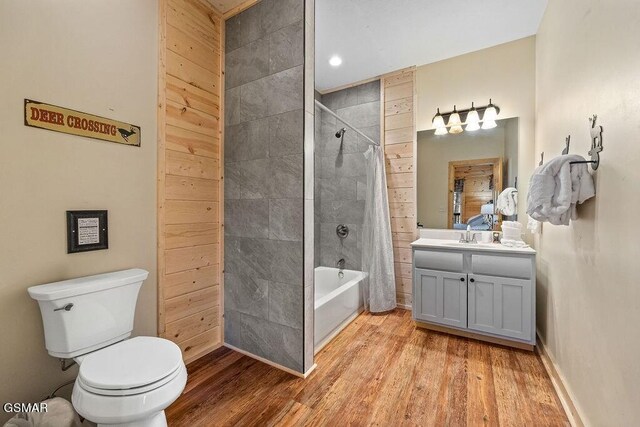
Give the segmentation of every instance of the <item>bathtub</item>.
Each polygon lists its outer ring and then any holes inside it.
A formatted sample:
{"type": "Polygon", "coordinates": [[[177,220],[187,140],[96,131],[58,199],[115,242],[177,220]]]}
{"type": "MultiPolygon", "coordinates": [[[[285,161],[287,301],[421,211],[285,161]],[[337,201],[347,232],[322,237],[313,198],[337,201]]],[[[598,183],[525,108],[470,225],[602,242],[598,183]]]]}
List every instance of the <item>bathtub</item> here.
{"type": "Polygon", "coordinates": [[[314,344],[316,353],[362,312],[363,304],[362,280],[366,277],[366,273],[352,270],[343,270],[344,275],[341,279],[338,275],[339,271],[337,268],[317,267],[314,273],[315,297],[314,344]]]}

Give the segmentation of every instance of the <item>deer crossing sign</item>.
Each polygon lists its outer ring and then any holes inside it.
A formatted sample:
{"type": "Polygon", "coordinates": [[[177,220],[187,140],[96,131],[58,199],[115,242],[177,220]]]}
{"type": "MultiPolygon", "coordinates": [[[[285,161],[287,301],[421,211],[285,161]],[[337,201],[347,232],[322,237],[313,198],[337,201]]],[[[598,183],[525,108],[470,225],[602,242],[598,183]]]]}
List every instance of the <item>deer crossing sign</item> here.
{"type": "Polygon", "coordinates": [[[75,135],[139,147],[141,143],[141,130],[139,126],[134,125],[61,107],[27,99],[24,99],[24,124],[27,126],[40,128],[75,135]]]}

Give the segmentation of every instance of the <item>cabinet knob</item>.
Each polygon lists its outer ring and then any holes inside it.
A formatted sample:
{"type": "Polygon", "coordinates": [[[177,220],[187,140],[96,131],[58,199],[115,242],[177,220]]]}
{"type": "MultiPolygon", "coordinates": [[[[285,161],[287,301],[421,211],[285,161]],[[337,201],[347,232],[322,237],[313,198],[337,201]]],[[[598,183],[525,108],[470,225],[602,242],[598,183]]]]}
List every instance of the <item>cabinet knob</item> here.
{"type": "Polygon", "coordinates": [[[459,281],[464,282],[465,280],[465,278],[463,277],[459,279],[461,280],[459,281]]]}
{"type": "Polygon", "coordinates": [[[475,280],[476,279],[472,278],[471,277],[470,282],[474,283],[472,282],[475,282],[475,280]]]}

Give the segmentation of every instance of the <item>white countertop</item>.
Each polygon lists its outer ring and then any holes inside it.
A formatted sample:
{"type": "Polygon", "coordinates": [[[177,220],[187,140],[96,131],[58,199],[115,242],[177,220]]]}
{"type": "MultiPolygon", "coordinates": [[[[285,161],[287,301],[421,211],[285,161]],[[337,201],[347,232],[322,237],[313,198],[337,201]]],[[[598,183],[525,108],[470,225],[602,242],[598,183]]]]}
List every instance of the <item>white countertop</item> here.
{"type": "Polygon", "coordinates": [[[412,247],[436,248],[441,249],[458,250],[479,251],[522,254],[534,254],[537,252],[530,247],[517,248],[504,246],[498,243],[478,243],[474,244],[470,243],[460,243],[455,240],[427,238],[421,238],[411,243],[412,247]]]}

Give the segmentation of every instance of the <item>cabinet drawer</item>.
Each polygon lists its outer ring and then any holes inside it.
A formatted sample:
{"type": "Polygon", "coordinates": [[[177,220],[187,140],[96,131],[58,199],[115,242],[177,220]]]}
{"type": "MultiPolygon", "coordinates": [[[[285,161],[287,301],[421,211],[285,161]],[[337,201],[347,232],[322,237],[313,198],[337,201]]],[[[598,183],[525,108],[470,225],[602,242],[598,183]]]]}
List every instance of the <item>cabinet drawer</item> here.
{"type": "Polygon", "coordinates": [[[530,258],[526,257],[508,257],[496,255],[490,255],[472,254],[471,268],[472,274],[477,274],[524,279],[530,279],[532,276],[532,262],[530,258]]]}
{"type": "Polygon", "coordinates": [[[463,253],[441,252],[417,250],[414,253],[414,257],[415,267],[427,269],[454,272],[463,272],[463,253]]]}

